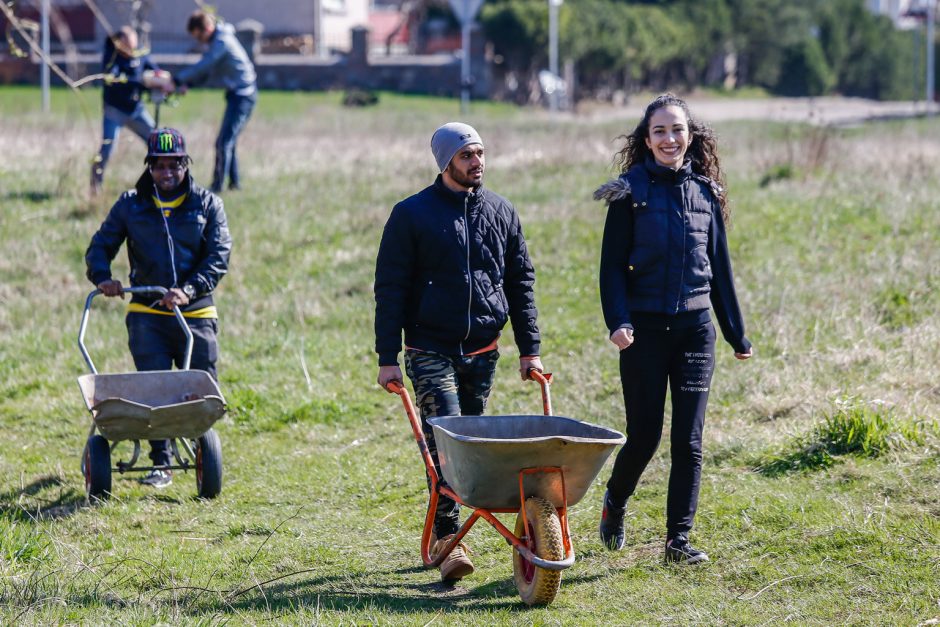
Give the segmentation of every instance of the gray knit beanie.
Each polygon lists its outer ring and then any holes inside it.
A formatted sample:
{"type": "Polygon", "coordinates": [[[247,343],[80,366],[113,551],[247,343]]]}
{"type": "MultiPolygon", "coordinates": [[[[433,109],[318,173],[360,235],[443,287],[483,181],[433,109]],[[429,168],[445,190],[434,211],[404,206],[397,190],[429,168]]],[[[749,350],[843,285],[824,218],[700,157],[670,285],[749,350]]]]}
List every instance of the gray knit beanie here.
{"type": "Polygon", "coordinates": [[[470,144],[483,144],[482,140],[476,130],[467,124],[456,122],[450,122],[438,128],[431,138],[431,146],[432,152],[440,171],[444,171],[455,154],[463,147],[470,144]]]}

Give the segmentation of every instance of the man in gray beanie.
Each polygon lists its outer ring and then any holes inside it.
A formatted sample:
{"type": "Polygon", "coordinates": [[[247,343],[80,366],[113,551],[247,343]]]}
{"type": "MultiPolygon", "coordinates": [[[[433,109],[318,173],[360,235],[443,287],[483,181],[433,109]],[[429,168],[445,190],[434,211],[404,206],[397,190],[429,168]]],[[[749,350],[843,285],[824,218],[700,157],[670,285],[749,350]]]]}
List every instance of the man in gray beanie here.
{"type": "MultiPolygon", "coordinates": [[[[386,224],[378,253],[374,288],[376,303],[375,332],[379,365],[378,384],[387,389],[391,382],[403,379],[398,363],[404,333],[405,369],[413,384],[425,438],[437,466],[437,448],[427,419],[435,416],[482,415],[492,386],[499,352],[498,341],[505,323],[511,320],[523,380],[529,379],[531,370],[544,371],[539,357],[540,339],[534,295],[535,275],[517,213],[509,201],[482,186],[485,166],[484,144],[476,130],[466,124],[454,122],[440,126],[431,138],[431,150],[440,173],[432,185],[395,205],[386,224]]],[[[442,549],[459,529],[459,505],[442,495],[438,500],[430,549],[432,556],[442,549]]],[[[462,542],[440,564],[443,581],[459,580],[474,571],[462,542]]]]}

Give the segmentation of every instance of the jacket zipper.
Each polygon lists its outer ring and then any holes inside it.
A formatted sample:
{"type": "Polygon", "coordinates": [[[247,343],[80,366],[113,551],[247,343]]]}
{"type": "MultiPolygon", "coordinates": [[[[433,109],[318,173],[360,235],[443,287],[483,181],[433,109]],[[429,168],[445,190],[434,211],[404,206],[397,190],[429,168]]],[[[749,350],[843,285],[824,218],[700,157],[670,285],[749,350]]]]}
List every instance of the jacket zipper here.
{"type": "Polygon", "coordinates": [[[678,314],[680,305],[683,299],[685,277],[684,272],[687,260],[687,241],[689,237],[688,228],[688,221],[690,202],[690,195],[686,193],[687,187],[687,182],[682,182],[679,187],[680,192],[682,212],[680,216],[682,231],[682,239],[680,244],[681,258],[679,278],[678,294],[675,305],[675,313],[678,314]]]}
{"type": "MultiPolygon", "coordinates": [[[[175,263],[175,247],[166,215],[163,208],[156,206],[155,207],[162,219],[165,230],[169,254],[170,266],[172,273],[173,283],[171,287],[178,287],[178,278],[175,263]]],[[[154,190],[157,200],[160,201],[160,194],[155,184],[154,186],[154,190]]]]}
{"type": "Polygon", "coordinates": [[[471,331],[471,316],[472,294],[472,275],[470,265],[470,228],[468,216],[468,208],[469,194],[464,199],[464,219],[465,233],[466,255],[466,263],[468,282],[467,328],[467,331],[463,341],[460,342],[460,355],[464,354],[463,342],[468,339],[471,331]]]}

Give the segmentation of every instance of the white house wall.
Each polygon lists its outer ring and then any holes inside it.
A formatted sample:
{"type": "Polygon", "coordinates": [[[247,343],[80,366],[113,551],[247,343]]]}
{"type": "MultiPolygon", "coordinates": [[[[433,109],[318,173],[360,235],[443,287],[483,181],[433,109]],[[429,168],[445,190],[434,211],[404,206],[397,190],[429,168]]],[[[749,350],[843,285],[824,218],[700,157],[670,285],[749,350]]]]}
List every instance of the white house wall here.
{"type": "MultiPolygon", "coordinates": [[[[310,34],[315,33],[316,9],[316,0],[214,0],[211,4],[222,18],[234,25],[245,19],[255,19],[264,26],[264,36],[310,34]]],[[[189,15],[198,7],[193,0],[144,0],[142,15],[151,26],[150,39],[151,47],[154,52],[185,52],[192,48],[193,43],[186,32],[186,23],[189,15]]],[[[324,38],[326,46],[347,49],[350,42],[349,31],[353,26],[368,24],[369,0],[323,0],[323,16],[324,38]]],[[[130,3],[112,0],[100,0],[97,5],[114,29],[129,22],[130,3]]]]}

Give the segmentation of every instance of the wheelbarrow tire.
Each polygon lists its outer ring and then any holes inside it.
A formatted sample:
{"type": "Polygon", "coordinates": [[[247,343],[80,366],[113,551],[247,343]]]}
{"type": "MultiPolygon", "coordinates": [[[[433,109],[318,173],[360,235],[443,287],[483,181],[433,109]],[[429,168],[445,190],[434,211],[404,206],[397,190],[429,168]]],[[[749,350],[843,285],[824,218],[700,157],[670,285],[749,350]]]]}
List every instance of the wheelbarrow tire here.
{"type": "Polygon", "coordinates": [[[102,435],[93,435],[88,439],[83,462],[83,469],[85,477],[86,495],[90,502],[108,500],[112,487],[112,481],[110,459],[110,447],[108,442],[102,435]]]}
{"type": "MultiPolygon", "coordinates": [[[[515,528],[515,535],[523,540],[534,554],[543,559],[557,561],[564,559],[565,555],[564,544],[560,521],[555,508],[549,501],[539,497],[529,497],[525,503],[525,513],[529,527],[526,531],[521,511],[517,516],[515,528]]],[[[530,606],[551,604],[560,588],[561,572],[537,567],[526,559],[517,551],[513,549],[513,565],[514,581],[524,603],[530,606]]]]}
{"type": "Polygon", "coordinates": [[[221,443],[218,435],[213,429],[209,429],[205,434],[197,439],[195,449],[196,456],[195,465],[198,496],[205,499],[215,498],[222,490],[222,477],[223,473],[221,443]]]}

